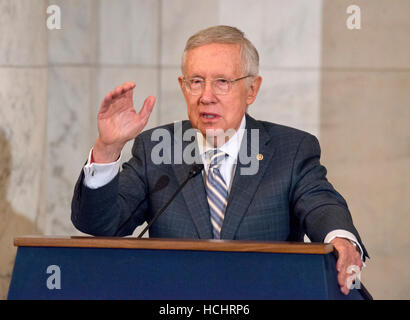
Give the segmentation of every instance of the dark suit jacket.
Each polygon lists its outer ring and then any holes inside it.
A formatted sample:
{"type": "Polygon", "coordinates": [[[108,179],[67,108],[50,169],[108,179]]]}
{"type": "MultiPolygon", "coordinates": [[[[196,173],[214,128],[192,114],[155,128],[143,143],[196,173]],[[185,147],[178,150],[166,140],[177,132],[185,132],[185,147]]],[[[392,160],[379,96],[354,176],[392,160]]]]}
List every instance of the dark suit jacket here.
{"type": "MultiPolygon", "coordinates": [[[[240,175],[240,169],[244,164],[238,163],[235,172],[221,233],[221,239],[234,239],[288,241],[302,241],[305,232],[313,242],[322,242],[329,232],[336,229],[344,229],[354,234],[367,254],[355,228],[345,200],[326,179],[326,168],[320,164],[320,147],[317,139],[312,135],[299,130],[275,124],[256,120],[246,115],[246,129],[259,129],[259,150],[250,146],[250,130],[246,130],[247,139],[243,139],[241,148],[247,148],[248,155],[256,156],[259,152],[264,157],[259,162],[259,169],[256,175],[240,175]]],[[[106,186],[93,190],[83,185],[83,171],[77,181],[72,202],[72,221],[76,228],[85,233],[101,236],[122,236],[131,235],[137,226],[152,219],[154,215],[170,198],[181,182],[187,177],[190,165],[186,164],[170,164],[154,165],[151,160],[151,150],[159,142],[151,141],[151,129],[140,134],[135,140],[132,151],[132,158],[123,165],[123,170],[106,186]]],[[[151,227],[149,231],[150,237],[212,239],[212,230],[203,178],[200,174],[191,179],[167,209],[151,227]]],[[[174,145],[173,124],[161,127],[171,133],[172,149],[174,145]]],[[[192,127],[190,121],[182,122],[182,132],[192,127]]],[[[191,142],[182,142],[183,149],[191,142]]]]}

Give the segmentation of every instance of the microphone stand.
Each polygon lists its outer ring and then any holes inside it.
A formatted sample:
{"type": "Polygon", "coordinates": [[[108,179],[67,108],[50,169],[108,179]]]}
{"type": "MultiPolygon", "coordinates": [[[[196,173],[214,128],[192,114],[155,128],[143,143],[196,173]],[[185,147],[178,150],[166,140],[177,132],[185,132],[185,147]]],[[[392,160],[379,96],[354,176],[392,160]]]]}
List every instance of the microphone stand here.
{"type": "Polygon", "coordinates": [[[174,199],[179,193],[189,180],[194,177],[202,171],[204,166],[203,164],[196,164],[191,167],[188,176],[179,187],[175,192],[168,202],[157,212],[153,218],[140,234],[139,234],[137,238],[140,239],[146,232],[151,226],[167,208],[174,199]]]}

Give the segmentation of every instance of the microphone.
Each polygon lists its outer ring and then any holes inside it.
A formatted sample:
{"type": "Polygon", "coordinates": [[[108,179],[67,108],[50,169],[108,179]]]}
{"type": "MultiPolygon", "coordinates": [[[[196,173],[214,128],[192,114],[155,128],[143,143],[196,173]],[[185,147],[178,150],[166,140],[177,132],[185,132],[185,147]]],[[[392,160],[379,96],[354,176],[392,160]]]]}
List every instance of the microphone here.
{"type": "Polygon", "coordinates": [[[146,232],[150,227],[168,207],[174,199],[179,193],[189,180],[197,175],[203,170],[204,166],[203,164],[194,164],[190,169],[187,177],[178,188],[173,195],[165,205],[157,212],[153,218],[144,229],[138,236],[137,238],[140,239],[146,232]]]}

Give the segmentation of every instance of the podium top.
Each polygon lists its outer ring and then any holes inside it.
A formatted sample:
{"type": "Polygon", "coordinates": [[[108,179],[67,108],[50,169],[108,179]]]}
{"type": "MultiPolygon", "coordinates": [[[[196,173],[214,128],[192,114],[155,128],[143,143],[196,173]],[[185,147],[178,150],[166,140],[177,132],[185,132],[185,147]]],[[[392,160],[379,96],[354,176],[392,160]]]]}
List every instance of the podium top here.
{"type": "Polygon", "coordinates": [[[14,238],[14,245],[20,247],[69,247],[92,248],[110,248],[133,249],[180,250],[219,251],[249,252],[284,253],[307,254],[327,254],[333,252],[333,244],[314,243],[286,242],[254,241],[230,240],[211,240],[189,239],[172,239],[146,238],[140,239],[129,237],[124,238],[114,237],[106,237],[54,236],[50,237],[44,236],[26,236],[14,238]]]}

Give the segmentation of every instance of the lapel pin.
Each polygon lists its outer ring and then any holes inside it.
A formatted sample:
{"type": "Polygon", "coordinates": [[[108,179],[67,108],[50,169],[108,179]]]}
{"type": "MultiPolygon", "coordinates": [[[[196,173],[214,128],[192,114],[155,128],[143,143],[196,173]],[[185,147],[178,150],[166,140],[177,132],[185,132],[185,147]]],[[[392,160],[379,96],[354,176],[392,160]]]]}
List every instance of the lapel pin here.
{"type": "Polygon", "coordinates": [[[257,160],[262,160],[263,159],[263,155],[261,154],[259,154],[256,156],[257,160]]]}

